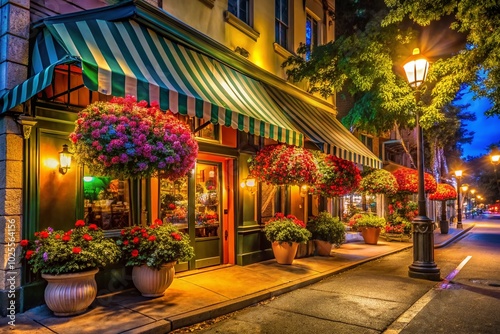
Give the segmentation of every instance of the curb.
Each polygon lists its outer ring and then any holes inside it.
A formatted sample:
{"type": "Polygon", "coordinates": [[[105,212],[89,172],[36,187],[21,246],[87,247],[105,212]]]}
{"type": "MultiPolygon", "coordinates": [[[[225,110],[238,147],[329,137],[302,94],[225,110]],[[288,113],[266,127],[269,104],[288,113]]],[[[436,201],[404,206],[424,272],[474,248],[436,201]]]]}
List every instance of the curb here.
{"type": "Polygon", "coordinates": [[[465,228],[458,233],[449,238],[449,239],[442,242],[434,245],[434,248],[441,248],[446,246],[453,242],[457,241],[466,236],[464,235],[469,232],[475,225],[476,224],[471,224],[471,225],[466,228],[465,228]]]}

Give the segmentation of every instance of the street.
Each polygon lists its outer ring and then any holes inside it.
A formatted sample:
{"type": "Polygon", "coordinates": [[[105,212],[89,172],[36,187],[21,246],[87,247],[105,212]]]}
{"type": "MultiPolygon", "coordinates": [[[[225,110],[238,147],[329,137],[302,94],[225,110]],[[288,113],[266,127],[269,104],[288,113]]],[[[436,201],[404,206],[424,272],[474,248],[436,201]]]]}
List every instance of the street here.
{"type": "Polygon", "coordinates": [[[497,314],[500,306],[500,218],[476,220],[475,227],[459,241],[435,250],[435,260],[440,268],[443,281],[437,282],[408,278],[408,266],[413,261],[411,248],[333,276],[318,283],[269,300],[235,313],[209,325],[201,324],[178,330],[174,333],[186,333],[201,328],[200,333],[389,333],[500,333],[500,319],[497,314]]]}

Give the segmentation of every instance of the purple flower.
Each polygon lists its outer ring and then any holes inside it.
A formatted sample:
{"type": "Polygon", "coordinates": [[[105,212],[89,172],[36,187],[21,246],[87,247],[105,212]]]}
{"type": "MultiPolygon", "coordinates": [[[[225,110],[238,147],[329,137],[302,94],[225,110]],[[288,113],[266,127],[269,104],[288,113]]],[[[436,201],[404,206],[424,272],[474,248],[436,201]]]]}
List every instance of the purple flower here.
{"type": "Polygon", "coordinates": [[[48,253],[46,252],[44,252],[42,256],[45,263],[46,262],[48,261],[48,253]]]}

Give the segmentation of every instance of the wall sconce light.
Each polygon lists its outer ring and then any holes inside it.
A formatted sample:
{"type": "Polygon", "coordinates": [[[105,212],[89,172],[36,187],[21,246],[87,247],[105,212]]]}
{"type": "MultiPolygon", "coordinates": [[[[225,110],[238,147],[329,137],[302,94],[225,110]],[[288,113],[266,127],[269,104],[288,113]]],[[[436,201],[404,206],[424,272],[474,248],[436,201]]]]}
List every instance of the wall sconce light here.
{"type": "Polygon", "coordinates": [[[302,185],[300,189],[300,196],[302,197],[306,197],[308,193],[308,186],[306,185],[302,185]]]}
{"type": "Polygon", "coordinates": [[[67,143],[66,145],[65,143],[61,152],[59,152],[59,172],[64,175],[70,169],[71,165],[72,153],[69,152],[67,143]]]}
{"type": "Polygon", "coordinates": [[[249,192],[253,195],[255,194],[257,190],[256,183],[256,179],[252,177],[247,177],[245,180],[240,183],[241,188],[247,188],[249,192]]]}

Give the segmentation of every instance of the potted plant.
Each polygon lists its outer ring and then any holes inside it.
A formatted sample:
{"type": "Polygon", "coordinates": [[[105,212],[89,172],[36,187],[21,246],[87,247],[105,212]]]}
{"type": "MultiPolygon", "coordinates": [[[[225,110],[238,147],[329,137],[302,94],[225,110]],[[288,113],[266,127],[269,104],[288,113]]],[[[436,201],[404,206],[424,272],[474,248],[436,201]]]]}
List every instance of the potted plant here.
{"type": "Polygon", "coordinates": [[[173,225],[169,223],[165,224],[159,219],[156,219],[152,225],[143,227],[139,226],[134,226],[121,230],[121,238],[116,243],[121,247],[127,266],[133,266],[132,277],[133,283],[143,296],[148,297],[155,297],[162,296],[173,280],[175,273],[175,264],[179,261],[186,261],[190,259],[194,256],[194,250],[190,243],[189,236],[181,232],[173,225]]]}
{"type": "Polygon", "coordinates": [[[386,240],[400,240],[398,241],[409,240],[411,237],[411,230],[412,226],[411,221],[402,216],[394,215],[390,215],[387,220],[386,225],[384,229],[384,233],[386,240]]]}
{"type": "Polygon", "coordinates": [[[316,248],[317,254],[321,256],[330,256],[331,250],[333,246],[339,247],[343,243],[345,242],[345,227],[338,217],[334,217],[328,212],[325,211],[309,220],[307,228],[312,234],[312,238],[314,241],[316,248]]]}
{"type": "Polygon", "coordinates": [[[282,213],[276,213],[274,217],[267,221],[263,230],[267,239],[271,242],[274,255],[279,264],[292,264],[296,254],[299,243],[305,243],[311,238],[311,233],[306,228],[304,222],[291,215],[286,216],[282,213]]]}
{"type": "Polygon", "coordinates": [[[370,214],[366,214],[356,220],[356,228],[361,231],[363,239],[364,239],[365,243],[370,244],[377,244],[381,229],[386,226],[386,222],[385,218],[370,214]]]}
{"type": "Polygon", "coordinates": [[[35,240],[21,240],[22,254],[33,273],[41,272],[42,276],[48,283],[44,293],[45,301],[48,307],[58,316],[67,316],[83,313],[93,301],[97,294],[97,285],[94,277],[99,268],[115,262],[120,258],[120,250],[112,239],[105,238],[102,230],[95,224],[86,225],[82,219],[75,222],[75,228],[67,231],[55,230],[49,227],[41,231],[35,233],[35,240]]]}

